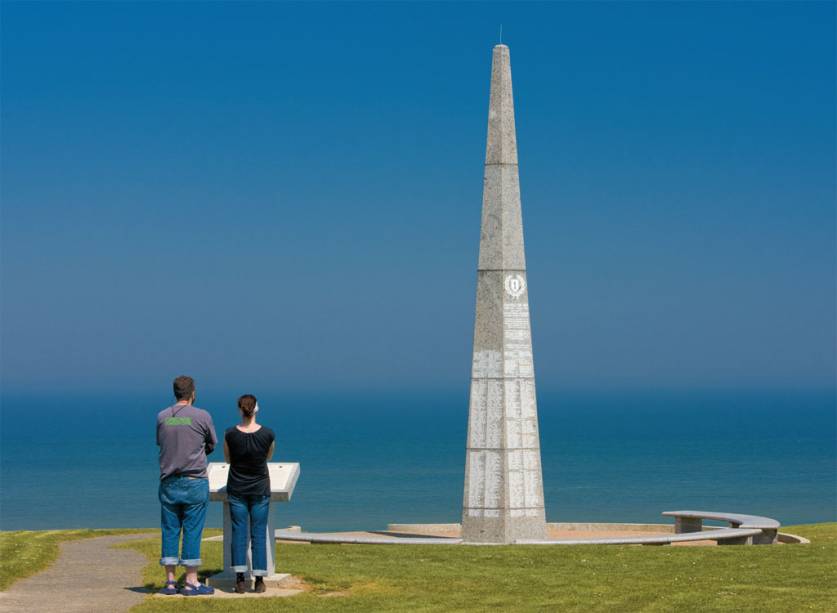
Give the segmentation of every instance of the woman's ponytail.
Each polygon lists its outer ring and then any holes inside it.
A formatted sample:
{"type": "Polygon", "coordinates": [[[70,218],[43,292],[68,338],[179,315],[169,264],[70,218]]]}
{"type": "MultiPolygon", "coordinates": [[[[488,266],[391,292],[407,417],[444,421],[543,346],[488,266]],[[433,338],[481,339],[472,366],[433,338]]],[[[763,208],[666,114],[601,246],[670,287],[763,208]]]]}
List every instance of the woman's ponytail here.
{"type": "Polygon", "coordinates": [[[244,394],[238,400],[238,406],[245,418],[252,418],[255,414],[257,407],[257,401],[256,397],[250,394],[244,394]]]}

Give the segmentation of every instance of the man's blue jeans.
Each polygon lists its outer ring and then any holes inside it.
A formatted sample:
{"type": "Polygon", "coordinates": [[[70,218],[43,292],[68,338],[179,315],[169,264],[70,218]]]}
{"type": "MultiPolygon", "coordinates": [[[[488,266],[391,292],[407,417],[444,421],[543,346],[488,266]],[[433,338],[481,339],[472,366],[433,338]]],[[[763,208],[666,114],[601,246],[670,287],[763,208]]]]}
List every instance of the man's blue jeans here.
{"type": "MultiPolygon", "coordinates": [[[[249,520],[249,534],[252,545],[252,576],[268,576],[267,561],[267,527],[269,512],[270,496],[236,496],[230,495],[228,498],[232,528],[231,559],[233,572],[242,573],[247,571],[247,556],[248,522],[249,520]]],[[[273,545],[272,537],[269,544],[273,545]]]]}
{"type": "Polygon", "coordinates": [[[201,566],[200,547],[209,497],[208,479],[171,476],[160,482],[159,491],[159,498],[161,505],[162,551],[160,565],[201,566]],[[179,544],[182,529],[182,551],[179,556],[179,544]]]}

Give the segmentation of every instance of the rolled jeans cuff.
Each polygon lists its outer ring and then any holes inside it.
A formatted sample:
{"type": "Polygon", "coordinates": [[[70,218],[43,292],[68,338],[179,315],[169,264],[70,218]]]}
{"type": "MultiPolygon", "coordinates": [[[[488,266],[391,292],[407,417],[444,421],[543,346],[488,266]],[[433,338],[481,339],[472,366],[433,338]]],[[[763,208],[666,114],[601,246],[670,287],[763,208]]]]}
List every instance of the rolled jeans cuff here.
{"type": "Polygon", "coordinates": [[[193,567],[197,567],[201,565],[201,559],[200,558],[196,559],[184,559],[180,561],[181,566],[193,567]]]}
{"type": "Polygon", "coordinates": [[[241,565],[239,566],[231,566],[231,570],[234,572],[239,573],[244,573],[248,571],[248,567],[245,565],[241,565]]]}
{"type": "Polygon", "coordinates": [[[255,570],[252,570],[251,574],[256,577],[264,577],[268,576],[268,571],[266,570],[259,570],[253,569],[255,570]]]}
{"type": "Polygon", "coordinates": [[[177,566],[180,560],[176,557],[162,557],[160,560],[160,566],[177,566]]]}

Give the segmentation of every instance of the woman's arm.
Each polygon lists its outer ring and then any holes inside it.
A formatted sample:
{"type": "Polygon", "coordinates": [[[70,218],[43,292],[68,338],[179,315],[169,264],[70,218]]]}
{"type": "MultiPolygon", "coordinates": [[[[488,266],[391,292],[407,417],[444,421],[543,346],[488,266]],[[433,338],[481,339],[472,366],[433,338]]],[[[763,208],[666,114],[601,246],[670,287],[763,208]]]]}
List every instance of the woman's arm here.
{"type": "Polygon", "coordinates": [[[266,461],[270,461],[273,455],[275,448],[275,440],[271,445],[267,453],[266,461]]]}
{"type": "Polygon", "coordinates": [[[224,443],[224,454],[225,462],[229,464],[230,462],[230,454],[229,447],[225,438],[224,443]]]}

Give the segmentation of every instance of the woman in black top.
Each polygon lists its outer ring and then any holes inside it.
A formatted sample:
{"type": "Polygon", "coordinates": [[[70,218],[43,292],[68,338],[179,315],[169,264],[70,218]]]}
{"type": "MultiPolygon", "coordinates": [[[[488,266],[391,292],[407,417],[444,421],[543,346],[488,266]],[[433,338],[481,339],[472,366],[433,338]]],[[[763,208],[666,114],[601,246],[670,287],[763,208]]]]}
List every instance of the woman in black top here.
{"type": "Polygon", "coordinates": [[[275,436],[273,431],[256,423],[256,414],[259,409],[255,396],[248,394],[239,397],[238,404],[242,423],[225,431],[224,451],[226,460],[230,465],[227,488],[232,528],[231,551],[232,569],[236,574],[236,592],[243,593],[245,588],[245,573],[247,569],[247,549],[248,527],[252,546],[252,575],[256,577],[255,592],[265,592],[264,578],[267,574],[267,546],[273,543],[272,535],[267,535],[270,494],[270,483],[267,462],[272,457],[275,446],[275,436]]]}

